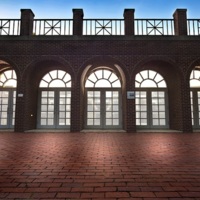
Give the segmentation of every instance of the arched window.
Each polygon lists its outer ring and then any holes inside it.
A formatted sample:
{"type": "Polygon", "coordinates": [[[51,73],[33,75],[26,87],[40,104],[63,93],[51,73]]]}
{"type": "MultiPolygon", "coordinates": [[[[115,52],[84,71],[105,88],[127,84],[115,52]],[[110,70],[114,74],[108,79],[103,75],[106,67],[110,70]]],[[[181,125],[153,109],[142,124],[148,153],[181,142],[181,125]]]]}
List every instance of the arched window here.
{"type": "Polygon", "coordinates": [[[198,70],[192,70],[190,77],[190,87],[195,88],[200,88],[200,71],[198,70]]]}
{"type": "Polygon", "coordinates": [[[190,85],[191,91],[190,89],[191,106],[191,112],[192,124],[194,128],[198,128],[199,130],[200,124],[200,71],[198,66],[197,65],[196,69],[192,70],[191,74],[190,75],[190,85]]]}
{"type": "Polygon", "coordinates": [[[135,86],[136,90],[135,94],[136,116],[136,125],[141,128],[141,127],[146,128],[168,128],[168,113],[166,104],[167,100],[166,96],[167,92],[166,90],[167,86],[165,81],[163,77],[158,73],[154,71],[150,70],[145,70],[140,72],[136,75],[135,82],[135,86]]]}
{"type": "Polygon", "coordinates": [[[105,67],[99,68],[91,72],[85,83],[86,93],[86,100],[87,98],[85,109],[86,115],[87,117],[85,121],[85,127],[95,129],[106,129],[121,128],[122,123],[121,122],[121,83],[119,77],[111,70],[105,67]]]}
{"type": "Polygon", "coordinates": [[[154,71],[150,70],[146,70],[139,72],[136,76],[135,83],[135,87],[138,88],[166,88],[166,83],[163,77],[158,73],[154,71]]]}
{"type": "Polygon", "coordinates": [[[0,74],[0,128],[13,128],[15,123],[15,115],[16,99],[16,95],[17,79],[16,74],[14,70],[8,70],[1,73],[0,74]]]}
{"type": "Polygon", "coordinates": [[[55,70],[51,71],[45,75],[42,79],[40,83],[40,88],[60,88],[58,87],[63,88],[65,87],[70,88],[71,86],[71,76],[67,73],[65,71],[59,70],[55,70]]]}
{"type": "Polygon", "coordinates": [[[42,78],[42,79],[39,86],[40,88],[39,103],[40,101],[39,107],[38,124],[38,128],[69,128],[71,120],[71,77],[67,72],[60,70],[54,70],[49,72],[42,78]]]}
{"type": "Polygon", "coordinates": [[[121,87],[121,83],[119,79],[116,75],[116,74],[111,71],[112,70],[104,69],[100,69],[95,71],[91,74],[90,75],[86,81],[85,86],[87,88],[119,88],[121,87]]]}
{"type": "Polygon", "coordinates": [[[17,79],[16,74],[14,70],[7,70],[0,74],[0,87],[7,88],[16,88],[17,86],[17,79]]]}

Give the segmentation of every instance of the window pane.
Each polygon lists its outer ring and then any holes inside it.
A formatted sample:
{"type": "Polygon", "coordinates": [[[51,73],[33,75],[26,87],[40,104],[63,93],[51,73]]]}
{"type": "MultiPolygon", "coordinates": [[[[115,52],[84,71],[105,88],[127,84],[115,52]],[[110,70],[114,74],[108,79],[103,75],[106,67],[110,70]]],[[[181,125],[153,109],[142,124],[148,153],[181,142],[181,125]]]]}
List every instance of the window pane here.
{"type": "Polygon", "coordinates": [[[71,80],[71,76],[67,73],[66,74],[63,79],[63,80],[65,83],[70,81],[71,80]]]}
{"type": "Polygon", "coordinates": [[[64,71],[60,70],[55,70],[51,71],[45,75],[42,79],[40,83],[40,87],[49,87],[53,88],[62,87],[71,87],[71,76],[69,74],[64,71]]]}
{"type": "Polygon", "coordinates": [[[51,77],[51,79],[57,79],[58,77],[57,76],[58,70],[54,70],[50,72],[49,73],[51,77]]]}
{"type": "Polygon", "coordinates": [[[120,81],[119,81],[117,76],[112,72],[108,70],[100,69],[102,70],[98,70],[91,74],[86,81],[85,86],[91,88],[91,87],[102,88],[117,87],[121,87],[121,85],[120,81]]]}
{"type": "Polygon", "coordinates": [[[52,81],[49,85],[49,87],[53,88],[60,87],[65,87],[65,83],[61,80],[57,80],[59,79],[52,81]]]}
{"type": "Polygon", "coordinates": [[[103,76],[104,74],[103,78],[108,79],[110,76],[112,72],[107,70],[103,70],[103,76]]]}
{"type": "Polygon", "coordinates": [[[4,87],[15,88],[17,87],[17,81],[13,79],[11,79],[7,80],[4,84],[4,87]]]}
{"type": "Polygon", "coordinates": [[[147,70],[140,72],[140,73],[143,79],[147,79],[148,77],[148,71],[147,70]]]}
{"type": "Polygon", "coordinates": [[[166,82],[165,82],[163,77],[161,75],[154,71],[150,70],[146,70],[142,71],[136,75],[135,83],[135,87],[151,88],[162,87],[166,87],[166,82]]]}
{"type": "Polygon", "coordinates": [[[63,79],[63,78],[66,73],[65,71],[59,70],[58,73],[58,77],[59,79],[63,79]]]}
{"type": "Polygon", "coordinates": [[[101,88],[103,87],[107,88],[111,87],[111,83],[107,80],[105,79],[101,79],[97,81],[95,85],[96,88],[101,88]]]}
{"type": "Polygon", "coordinates": [[[43,78],[44,81],[48,83],[52,80],[51,76],[48,74],[50,73],[46,74],[43,78]]]}
{"type": "Polygon", "coordinates": [[[142,82],[141,87],[146,88],[153,88],[157,87],[156,83],[154,81],[150,80],[146,80],[142,82]]]}
{"type": "Polygon", "coordinates": [[[113,125],[119,125],[119,120],[117,119],[113,119],[113,125]]]}
{"type": "Polygon", "coordinates": [[[99,79],[103,78],[102,74],[103,76],[102,70],[97,70],[99,71],[95,71],[95,73],[98,79],[99,79]]]}

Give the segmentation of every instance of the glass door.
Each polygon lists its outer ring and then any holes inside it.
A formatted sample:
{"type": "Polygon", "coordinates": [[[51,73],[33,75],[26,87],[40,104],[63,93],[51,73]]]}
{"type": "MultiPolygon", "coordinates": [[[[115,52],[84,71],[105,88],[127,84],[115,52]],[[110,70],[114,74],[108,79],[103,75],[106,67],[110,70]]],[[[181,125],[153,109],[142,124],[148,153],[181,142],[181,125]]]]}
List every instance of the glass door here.
{"type": "Polygon", "coordinates": [[[1,90],[0,93],[0,128],[14,128],[15,120],[15,116],[16,98],[16,91],[12,89],[7,90],[7,89],[5,90],[1,90]]]}
{"type": "Polygon", "coordinates": [[[120,100],[119,91],[105,91],[105,123],[105,127],[109,128],[110,127],[119,127],[120,125],[120,100]]]}
{"type": "Polygon", "coordinates": [[[192,124],[195,129],[199,129],[200,127],[200,93],[199,89],[193,89],[190,91],[191,105],[191,110],[192,124]]]}
{"type": "Polygon", "coordinates": [[[136,96],[135,102],[136,110],[136,126],[138,126],[138,128],[145,128],[143,129],[150,128],[156,128],[154,129],[163,128],[168,128],[168,119],[167,106],[167,102],[166,91],[153,91],[149,89],[145,91],[136,91],[135,97],[136,96]]]}
{"type": "Polygon", "coordinates": [[[86,120],[86,128],[101,129],[106,129],[121,128],[121,122],[120,124],[121,118],[121,112],[120,110],[121,106],[120,99],[120,95],[118,90],[110,91],[108,91],[104,89],[100,89],[99,91],[95,90],[91,90],[87,91],[86,120]]]}
{"type": "Polygon", "coordinates": [[[145,91],[136,91],[135,93],[135,97],[136,113],[136,125],[142,127],[146,127],[148,125],[147,120],[148,122],[147,113],[147,92],[145,91]]]}
{"type": "Polygon", "coordinates": [[[57,118],[56,123],[56,128],[68,127],[70,126],[71,116],[71,91],[58,91],[59,95],[58,93],[56,101],[57,102],[59,103],[56,103],[57,106],[56,111],[57,109],[56,118],[57,118]]]}
{"type": "Polygon", "coordinates": [[[42,128],[55,128],[55,111],[54,113],[55,107],[55,91],[41,91],[41,95],[40,110],[39,127],[42,128]]]}
{"type": "Polygon", "coordinates": [[[151,91],[151,97],[152,114],[152,127],[157,127],[161,128],[162,127],[166,127],[167,125],[167,121],[166,104],[166,97],[165,91],[151,91]]]}
{"type": "Polygon", "coordinates": [[[44,75],[40,82],[38,110],[38,120],[37,127],[40,128],[53,128],[51,129],[64,128],[69,129],[70,127],[71,115],[71,76],[67,72],[60,70],[53,70],[44,75]]]}
{"type": "Polygon", "coordinates": [[[39,113],[40,113],[38,121],[38,128],[66,128],[70,126],[70,121],[71,115],[70,117],[71,105],[71,91],[63,91],[55,89],[53,90],[41,90],[40,104],[40,108],[39,113]]]}

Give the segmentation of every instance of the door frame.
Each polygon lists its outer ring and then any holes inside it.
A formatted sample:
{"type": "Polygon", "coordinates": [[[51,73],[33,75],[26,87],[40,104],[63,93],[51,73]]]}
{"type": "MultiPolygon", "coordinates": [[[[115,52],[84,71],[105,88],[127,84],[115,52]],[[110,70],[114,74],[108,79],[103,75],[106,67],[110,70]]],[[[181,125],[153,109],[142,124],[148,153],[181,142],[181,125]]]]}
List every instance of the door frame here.
{"type": "Polygon", "coordinates": [[[191,120],[192,118],[192,113],[193,115],[193,125],[192,125],[194,129],[199,129],[200,127],[200,108],[199,110],[200,103],[198,103],[198,94],[196,93],[200,92],[200,88],[190,88],[190,92],[192,92],[192,99],[191,96],[190,94],[190,103],[191,105],[191,100],[192,100],[192,104],[191,106],[193,106],[193,108],[191,107],[191,120]]]}
{"type": "Polygon", "coordinates": [[[122,129],[123,126],[122,121],[122,89],[120,88],[85,88],[84,102],[85,107],[84,112],[84,125],[85,129],[91,129],[108,130],[118,130],[122,129]],[[100,121],[100,125],[97,126],[93,125],[87,125],[87,92],[90,91],[100,91],[100,106],[101,104],[100,110],[100,114],[101,118],[100,121]],[[106,125],[105,117],[106,113],[106,100],[105,96],[107,91],[118,91],[119,93],[119,125],[106,125]]]}
{"type": "MultiPolygon", "coordinates": [[[[136,88],[135,91],[142,91],[146,92],[147,108],[147,125],[136,125],[136,128],[140,130],[141,129],[169,129],[169,112],[168,99],[168,95],[167,88],[136,88]],[[160,91],[165,93],[165,109],[166,125],[162,126],[159,126],[153,125],[152,106],[152,95],[151,95],[153,91],[157,92],[155,91],[159,92],[160,91]]],[[[136,104],[135,105],[136,107],[136,104]]]]}
{"type": "Polygon", "coordinates": [[[16,107],[16,88],[0,88],[0,91],[8,92],[8,101],[7,116],[7,125],[1,125],[0,123],[0,129],[13,129],[15,125],[15,121],[14,122],[13,124],[13,120],[15,120],[15,115],[14,117],[13,115],[17,114],[15,113],[16,107]],[[14,98],[14,94],[15,92],[15,96],[14,98]],[[14,102],[15,99],[15,104],[14,102]]]}
{"type": "MultiPolygon", "coordinates": [[[[37,129],[70,129],[70,126],[72,125],[59,125],[59,101],[60,99],[59,92],[62,91],[66,92],[67,91],[71,92],[71,89],[65,88],[39,88],[38,100],[37,113],[37,129]],[[42,91],[53,91],[54,93],[54,125],[40,125],[41,115],[41,97],[42,91]]],[[[70,122],[71,120],[71,101],[70,103],[70,122]]]]}

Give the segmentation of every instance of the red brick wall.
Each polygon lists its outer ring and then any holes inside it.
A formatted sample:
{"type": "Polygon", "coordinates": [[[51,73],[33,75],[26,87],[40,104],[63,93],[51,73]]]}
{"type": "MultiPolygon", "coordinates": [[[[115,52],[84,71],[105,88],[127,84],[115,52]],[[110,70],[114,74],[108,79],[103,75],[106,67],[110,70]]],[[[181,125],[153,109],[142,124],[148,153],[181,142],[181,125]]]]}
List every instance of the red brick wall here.
{"type": "Polygon", "coordinates": [[[126,100],[126,91],[130,90],[134,90],[134,83],[135,75],[140,71],[146,69],[152,69],[158,71],[166,80],[168,87],[169,106],[170,128],[187,132],[192,130],[191,123],[191,115],[189,93],[189,76],[192,70],[198,63],[200,51],[200,40],[198,37],[152,36],[154,37],[146,36],[125,36],[121,37],[115,36],[106,37],[96,36],[87,37],[82,36],[76,37],[54,37],[54,40],[47,36],[41,37],[32,36],[28,38],[20,37],[14,38],[0,38],[0,59],[4,60],[6,59],[10,61],[11,67],[17,71],[18,81],[18,91],[25,94],[23,98],[17,98],[16,126],[15,131],[22,131],[36,128],[37,114],[38,86],[41,79],[47,72],[53,69],[61,69],[67,71],[72,77],[72,102],[71,125],[71,131],[79,131],[83,129],[84,117],[84,101],[81,78],[84,70],[88,65],[97,66],[107,65],[114,68],[115,64],[119,66],[123,72],[125,77],[123,88],[123,128],[129,132],[134,132],[136,129],[135,125],[134,104],[134,100],[126,100]]]}
{"type": "MultiPolygon", "coordinates": [[[[14,37],[6,36],[0,36],[0,60],[7,61],[14,70],[16,70],[18,82],[17,92],[25,95],[22,97],[17,97],[16,120],[15,131],[23,131],[36,128],[37,120],[38,94],[38,88],[41,78],[49,71],[55,69],[60,69],[64,70],[70,74],[72,79],[71,131],[81,131],[84,127],[84,75],[90,72],[85,70],[89,65],[91,69],[101,66],[107,66],[114,70],[121,76],[122,84],[122,103],[123,128],[128,132],[136,132],[135,119],[135,104],[134,100],[127,100],[126,95],[127,91],[135,91],[135,75],[139,72],[145,69],[150,69],[159,72],[165,79],[168,87],[169,111],[169,120],[170,128],[187,132],[192,131],[189,86],[189,78],[191,71],[196,65],[200,63],[200,41],[199,37],[193,36],[187,36],[187,18],[185,9],[177,9],[174,14],[175,32],[175,36],[134,36],[134,9],[126,9],[124,13],[125,29],[125,36],[82,36],[83,28],[83,9],[73,9],[73,36],[32,36],[33,28],[34,13],[30,10],[22,10],[21,23],[21,36],[14,37]]],[[[4,68],[1,64],[0,68],[4,68]]]]}

